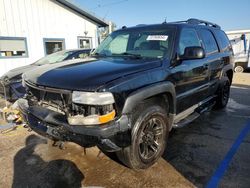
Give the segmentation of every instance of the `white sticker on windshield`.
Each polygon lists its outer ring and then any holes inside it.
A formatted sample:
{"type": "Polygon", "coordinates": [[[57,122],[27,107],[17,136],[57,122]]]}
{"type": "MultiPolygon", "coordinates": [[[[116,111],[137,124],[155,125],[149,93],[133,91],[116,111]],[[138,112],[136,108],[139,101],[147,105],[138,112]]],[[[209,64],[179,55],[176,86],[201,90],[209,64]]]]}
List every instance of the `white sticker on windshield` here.
{"type": "Polygon", "coordinates": [[[157,41],[167,41],[168,37],[167,35],[149,35],[147,38],[148,41],[152,40],[157,41]]]}

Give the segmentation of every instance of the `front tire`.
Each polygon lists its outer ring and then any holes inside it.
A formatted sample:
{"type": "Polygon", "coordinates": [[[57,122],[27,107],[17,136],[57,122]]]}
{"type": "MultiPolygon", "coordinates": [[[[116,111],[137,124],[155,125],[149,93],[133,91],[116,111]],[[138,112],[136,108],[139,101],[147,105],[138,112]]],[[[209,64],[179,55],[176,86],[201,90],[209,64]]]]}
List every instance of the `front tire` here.
{"type": "Polygon", "coordinates": [[[147,105],[139,108],[143,110],[138,110],[134,115],[134,122],[132,130],[132,136],[131,145],[123,149],[117,153],[118,158],[127,166],[134,169],[143,169],[147,168],[155,163],[162,155],[164,151],[166,146],[166,142],[168,135],[169,131],[168,127],[167,114],[165,110],[161,107],[157,105],[147,105]]]}

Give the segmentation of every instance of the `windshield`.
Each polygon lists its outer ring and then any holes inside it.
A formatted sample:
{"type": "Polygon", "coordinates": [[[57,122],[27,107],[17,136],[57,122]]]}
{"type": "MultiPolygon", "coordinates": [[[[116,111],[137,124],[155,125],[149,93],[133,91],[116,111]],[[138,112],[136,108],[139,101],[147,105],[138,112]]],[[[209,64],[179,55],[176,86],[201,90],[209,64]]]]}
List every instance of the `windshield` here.
{"type": "Polygon", "coordinates": [[[94,52],[95,55],[111,56],[120,55],[133,55],[139,57],[157,58],[161,58],[165,56],[169,57],[173,39],[174,32],[174,28],[170,27],[168,28],[147,28],[149,29],[141,28],[129,29],[121,30],[114,32],[106,38],[94,52]]]}
{"type": "Polygon", "coordinates": [[[63,51],[59,51],[59,52],[54,53],[44,57],[34,63],[36,65],[52,64],[55,63],[60,62],[64,60],[70,55],[74,53],[73,51],[69,51],[67,52],[63,51]]]}

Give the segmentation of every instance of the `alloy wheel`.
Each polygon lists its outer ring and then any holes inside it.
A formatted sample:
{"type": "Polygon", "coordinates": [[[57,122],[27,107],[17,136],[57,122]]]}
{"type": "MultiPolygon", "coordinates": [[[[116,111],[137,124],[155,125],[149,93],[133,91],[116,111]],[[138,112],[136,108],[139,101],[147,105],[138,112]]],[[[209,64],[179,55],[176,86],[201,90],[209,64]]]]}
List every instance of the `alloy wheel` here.
{"type": "Polygon", "coordinates": [[[153,159],[158,153],[163,144],[164,140],[163,135],[163,128],[164,124],[161,120],[156,117],[152,117],[152,118],[148,120],[145,124],[144,128],[141,132],[139,136],[140,137],[139,146],[139,153],[140,157],[143,161],[147,161],[153,159]]]}

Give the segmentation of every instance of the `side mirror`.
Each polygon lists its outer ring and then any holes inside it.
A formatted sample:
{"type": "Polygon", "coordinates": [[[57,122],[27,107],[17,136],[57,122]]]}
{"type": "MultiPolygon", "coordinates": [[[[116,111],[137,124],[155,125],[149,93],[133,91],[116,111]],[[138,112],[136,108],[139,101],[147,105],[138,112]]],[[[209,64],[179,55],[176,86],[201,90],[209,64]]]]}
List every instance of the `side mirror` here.
{"type": "Polygon", "coordinates": [[[205,52],[203,48],[198,46],[194,46],[190,47],[186,47],[184,51],[184,55],[180,56],[179,59],[182,60],[186,60],[199,59],[203,59],[205,56],[205,52]]]}

